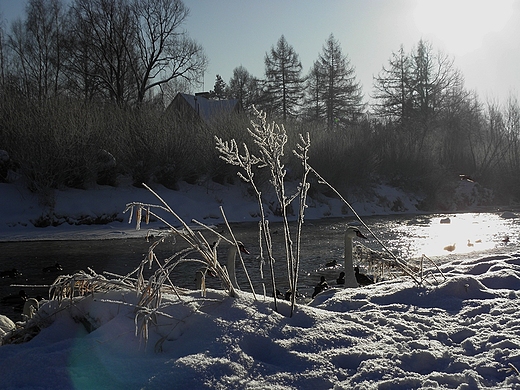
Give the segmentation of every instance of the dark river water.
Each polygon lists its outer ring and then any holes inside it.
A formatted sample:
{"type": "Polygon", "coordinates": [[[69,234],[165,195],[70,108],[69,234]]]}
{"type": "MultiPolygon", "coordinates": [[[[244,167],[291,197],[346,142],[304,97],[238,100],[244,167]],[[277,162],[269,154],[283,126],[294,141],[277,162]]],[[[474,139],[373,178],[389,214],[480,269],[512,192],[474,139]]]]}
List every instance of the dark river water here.
{"type": "MultiPolygon", "coordinates": [[[[458,259],[473,258],[501,253],[518,252],[520,245],[520,218],[502,218],[500,213],[464,213],[466,214],[369,217],[363,219],[376,236],[399,258],[412,263],[420,259],[423,254],[440,263],[458,259]],[[449,245],[455,245],[455,249],[449,253],[445,248],[449,245]]],[[[23,274],[16,278],[0,277],[0,297],[18,294],[21,288],[31,297],[48,297],[48,286],[61,274],[70,274],[88,267],[100,274],[106,271],[122,276],[136,269],[146,255],[151,244],[144,239],[124,239],[72,241],[33,241],[0,243],[0,271],[17,269],[23,274]],[[60,263],[64,270],[60,272],[43,272],[43,268],[51,266],[60,263]]],[[[299,280],[299,290],[303,296],[310,296],[322,274],[332,286],[342,268],[344,240],[343,235],[347,223],[359,225],[358,220],[343,218],[304,222],[299,280]],[[336,259],[339,265],[327,268],[326,263],[336,259]]],[[[258,227],[256,223],[232,224],[234,235],[245,244],[251,254],[243,257],[256,293],[263,294],[263,284],[271,294],[269,270],[266,264],[263,268],[264,279],[261,278],[259,260],[258,227]]],[[[280,224],[272,224],[273,249],[276,262],[274,267],[278,289],[283,292],[288,288],[283,232],[280,224]]],[[[173,282],[180,287],[195,288],[195,273],[201,264],[185,263],[179,265],[171,275],[173,282]]],[[[155,250],[159,259],[166,259],[179,249],[180,244],[168,239],[155,250]]],[[[237,260],[237,280],[242,290],[251,291],[244,272],[237,260]]],[[[381,252],[383,247],[360,225],[360,230],[369,238],[362,244],[381,252]]],[[[0,304],[0,313],[20,319],[12,304],[0,304]]],[[[226,260],[227,244],[222,242],[219,246],[219,258],[223,265],[226,260]]],[[[211,288],[222,288],[217,278],[207,278],[206,285],[211,288]]],[[[215,240],[211,233],[204,233],[210,243],[215,240]]],[[[224,233],[225,227],[219,226],[216,230],[224,233]]],[[[153,272],[148,270],[146,276],[153,272]]]]}

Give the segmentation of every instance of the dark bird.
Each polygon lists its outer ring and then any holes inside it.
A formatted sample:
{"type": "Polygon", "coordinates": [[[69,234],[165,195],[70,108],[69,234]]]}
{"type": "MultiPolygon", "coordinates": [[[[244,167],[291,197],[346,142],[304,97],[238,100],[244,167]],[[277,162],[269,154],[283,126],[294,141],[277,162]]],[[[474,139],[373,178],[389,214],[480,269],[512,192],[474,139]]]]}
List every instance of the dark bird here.
{"type": "Polygon", "coordinates": [[[284,299],[285,297],[285,295],[278,289],[276,289],[276,294],[272,294],[276,296],[276,298],[280,299],[284,299]]]}
{"type": "Polygon", "coordinates": [[[355,276],[357,281],[360,286],[366,286],[374,283],[373,279],[372,279],[368,276],[364,274],[359,272],[359,268],[357,265],[354,269],[355,273],[355,276]]]}
{"type": "Polygon", "coordinates": [[[313,298],[320,293],[325,290],[329,288],[324,276],[321,276],[320,281],[315,287],[313,292],[312,297],[313,298]]]}
{"type": "Polygon", "coordinates": [[[18,294],[9,295],[1,298],[0,302],[5,305],[11,306],[15,309],[21,311],[28,297],[25,291],[24,290],[20,290],[18,294]]]}
{"type": "Polygon", "coordinates": [[[56,272],[63,271],[63,267],[59,263],[55,263],[55,265],[46,267],[45,267],[41,270],[46,273],[56,272]]]}
{"type": "Polygon", "coordinates": [[[344,285],[345,283],[345,272],[341,271],[339,276],[336,280],[337,284],[340,285],[344,285]]]}
{"type": "Polygon", "coordinates": [[[335,267],[337,264],[337,260],[335,259],[326,263],[326,267],[335,267]]]}
{"type": "Polygon", "coordinates": [[[0,271],[0,277],[6,277],[14,279],[22,275],[16,268],[12,268],[14,269],[8,270],[0,271]]]}
{"type": "MultiPolygon", "coordinates": [[[[285,292],[284,299],[287,301],[291,301],[292,295],[292,293],[291,289],[289,289],[285,292]]],[[[296,298],[300,298],[301,296],[297,290],[295,293],[295,296],[296,298]]]]}

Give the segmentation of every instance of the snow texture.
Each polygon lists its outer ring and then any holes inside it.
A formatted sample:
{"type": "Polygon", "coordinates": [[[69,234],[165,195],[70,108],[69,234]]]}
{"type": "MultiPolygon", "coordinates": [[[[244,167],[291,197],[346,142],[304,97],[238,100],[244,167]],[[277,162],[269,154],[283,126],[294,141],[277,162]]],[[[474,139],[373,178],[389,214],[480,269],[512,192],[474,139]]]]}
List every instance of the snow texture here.
{"type": "MultiPolygon", "coordinates": [[[[200,291],[187,291],[180,301],[175,295],[164,294],[161,313],[151,327],[147,343],[136,334],[135,313],[136,294],[130,291],[99,293],[75,301],[73,305],[52,301],[42,306],[37,316],[47,319],[46,325],[36,337],[25,343],[0,346],[0,389],[163,389],[167,388],[216,389],[520,389],[520,269],[520,254],[506,253],[470,260],[456,260],[441,265],[446,281],[437,272],[422,288],[405,278],[354,289],[330,289],[319,295],[308,305],[298,305],[291,318],[288,303],[280,300],[277,313],[271,299],[240,292],[235,299],[218,290],[209,290],[206,297],[201,297],[200,291]]],[[[157,202],[145,191],[128,186],[122,188],[100,187],[93,191],[66,190],[56,192],[53,218],[67,220],[55,227],[37,228],[30,223],[47,210],[29,194],[12,184],[0,184],[2,200],[0,214],[0,240],[59,239],[88,239],[128,237],[136,234],[120,212],[130,201],[157,202]],[[76,225],[70,222],[86,216],[114,215],[122,219],[105,225],[76,225]]],[[[254,220],[255,206],[240,187],[215,186],[210,191],[202,186],[184,187],[178,192],[159,191],[183,218],[221,222],[217,205],[224,205],[231,221],[254,220]]],[[[331,198],[309,208],[309,218],[320,218],[326,215],[340,215],[341,205],[331,198]]],[[[392,212],[387,206],[359,204],[357,209],[366,214],[392,212]]],[[[413,201],[402,194],[388,194],[399,200],[408,211],[413,211],[413,201]]]]}

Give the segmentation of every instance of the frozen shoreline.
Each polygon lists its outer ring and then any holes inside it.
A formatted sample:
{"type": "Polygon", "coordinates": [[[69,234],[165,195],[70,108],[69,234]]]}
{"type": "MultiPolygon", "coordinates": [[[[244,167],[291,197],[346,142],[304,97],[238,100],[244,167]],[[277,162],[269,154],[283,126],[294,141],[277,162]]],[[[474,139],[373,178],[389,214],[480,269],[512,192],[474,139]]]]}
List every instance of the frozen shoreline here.
{"type": "MultiPolygon", "coordinates": [[[[154,222],[139,231],[135,231],[135,221],[128,223],[129,213],[123,213],[128,203],[137,202],[156,205],[161,202],[147,189],[139,188],[123,182],[119,187],[96,186],[88,190],[69,189],[54,191],[52,213],[49,206],[42,206],[38,197],[25,189],[18,183],[0,183],[0,242],[35,240],[78,240],[144,237],[148,228],[156,229],[164,227],[164,223],[154,222]],[[58,226],[35,227],[36,221],[58,226]],[[96,221],[110,221],[96,225],[96,221]]],[[[191,185],[183,182],[176,191],[160,186],[152,187],[188,225],[194,219],[208,225],[224,223],[220,210],[222,206],[228,221],[234,223],[258,221],[258,206],[255,199],[248,194],[246,185],[242,183],[225,186],[213,182],[203,185],[191,185]]],[[[373,187],[374,195],[360,199],[347,199],[356,212],[362,217],[370,216],[435,214],[436,212],[425,212],[416,208],[421,199],[389,186],[380,185],[373,187]]],[[[308,198],[305,220],[319,220],[329,218],[354,218],[353,214],[340,199],[321,196],[317,199],[308,198]]],[[[273,214],[273,210],[278,202],[267,194],[264,200],[264,206],[270,221],[277,222],[281,219],[273,214]]],[[[457,192],[461,198],[468,198],[472,190],[472,186],[462,182],[457,192]]],[[[499,212],[502,208],[475,206],[471,207],[472,212],[499,212]]],[[[165,218],[174,225],[179,225],[169,216],[165,218]]],[[[455,212],[444,212],[440,214],[451,214],[455,212]]]]}
{"type": "MultiPolygon", "coordinates": [[[[146,232],[135,230],[135,221],[128,223],[129,213],[123,214],[127,203],[138,202],[149,204],[160,204],[159,200],[148,190],[127,185],[117,187],[99,186],[89,190],[68,189],[64,191],[55,191],[53,213],[49,215],[49,207],[41,206],[37,197],[15,184],[0,184],[0,195],[2,199],[0,207],[0,242],[31,240],[64,240],[105,239],[142,237],[146,232]],[[89,219],[93,221],[97,219],[116,218],[117,220],[103,224],[76,224],[89,219]],[[49,224],[54,224],[58,226],[35,227],[34,222],[44,220],[49,224]]],[[[258,221],[258,206],[255,200],[248,195],[244,185],[223,186],[212,182],[210,187],[183,183],[177,192],[158,185],[154,189],[187,224],[193,219],[209,225],[224,223],[219,207],[222,207],[229,222],[233,223],[258,221]]],[[[360,216],[418,213],[415,203],[417,200],[390,187],[380,186],[382,202],[378,203],[368,201],[351,203],[360,216]],[[391,211],[392,204],[397,201],[401,206],[403,211],[395,212],[391,211]]],[[[339,199],[322,197],[318,200],[309,198],[305,216],[306,221],[333,217],[354,217],[339,199]]],[[[271,221],[276,222],[280,220],[270,208],[275,204],[275,199],[266,199],[265,208],[271,221]]],[[[164,223],[154,222],[147,226],[143,226],[143,230],[150,228],[160,228],[164,223]]],[[[175,225],[171,216],[166,216],[167,220],[175,225]]]]}
{"type": "MultiPolygon", "coordinates": [[[[205,298],[200,291],[188,291],[181,299],[170,293],[163,294],[160,310],[154,315],[157,323],[150,323],[148,343],[144,343],[136,334],[137,325],[147,312],[137,310],[139,294],[134,290],[101,291],[79,298],[71,305],[66,301],[52,301],[41,309],[42,325],[38,335],[28,342],[0,346],[0,378],[5,389],[110,387],[116,389],[147,389],[168,388],[172,385],[189,388],[241,388],[260,389],[329,388],[342,389],[383,387],[394,388],[520,389],[520,377],[514,371],[520,367],[520,326],[515,314],[520,311],[520,254],[502,252],[470,260],[453,260],[440,265],[446,280],[417,287],[410,279],[401,278],[356,289],[332,290],[308,305],[298,305],[293,316],[289,316],[288,303],[282,300],[276,313],[270,297],[253,299],[250,293],[242,292],[234,299],[221,290],[210,290],[205,298]]],[[[135,230],[135,223],[128,224],[128,214],[121,214],[128,202],[158,203],[148,191],[129,186],[117,188],[101,187],[88,191],[72,190],[56,191],[54,217],[71,220],[118,213],[123,221],[100,225],[73,225],[65,222],[56,227],[36,228],[29,222],[46,212],[31,196],[12,185],[0,184],[0,241],[109,239],[143,237],[149,229],[135,230]]],[[[238,187],[216,186],[210,193],[205,187],[185,185],[178,192],[159,188],[158,192],[186,222],[194,218],[209,225],[221,223],[218,206],[223,207],[230,222],[255,222],[256,204],[238,187]]],[[[385,203],[355,202],[351,204],[361,216],[401,214],[422,214],[413,205],[413,199],[388,190],[385,203]],[[409,208],[394,214],[389,206],[396,198],[407,200],[409,208]]],[[[328,199],[312,202],[306,213],[306,220],[345,216],[340,200],[328,199]]],[[[156,222],[149,227],[159,228],[161,224],[156,222]]]]}

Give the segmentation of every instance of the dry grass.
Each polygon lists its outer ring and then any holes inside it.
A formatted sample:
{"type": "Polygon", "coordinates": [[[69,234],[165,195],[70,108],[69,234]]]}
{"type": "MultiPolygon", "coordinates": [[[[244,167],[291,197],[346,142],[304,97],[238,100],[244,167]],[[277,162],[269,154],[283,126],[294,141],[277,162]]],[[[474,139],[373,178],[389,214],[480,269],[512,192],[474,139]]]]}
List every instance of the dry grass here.
{"type": "MultiPolygon", "coordinates": [[[[111,273],[98,274],[90,268],[88,272],[80,271],[73,274],[59,276],[49,288],[50,300],[57,304],[54,313],[76,307],[82,299],[101,296],[112,291],[129,291],[137,294],[137,303],[133,305],[135,314],[136,335],[147,341],[150,327],[157,323],[158,316],[171,317],[163,311],[163,294],[174,294],[180,301],[187,290],[177,287],[171,275],[178,265],[187,262],[197,263],[203,265],[203,273],[211,272],[217,276],[230,296],[235,296],[239,293],[232,285],[227,269],[220,264],[217,258],[217,249],[221,240],[238,247],[238,242],[229,227],[232,239],[227,239],[221,234],[202,224],[204,231],[217,236],[217,241],[211,245],[201,231],[195,231],[185,222],[152,190],[148,188],[162,204],[157,205],[134,202],[128,204],[125,211],[130,213],[129,223],[135,217],[136,228],[140,229],[142,224],[148,222],[151,217],[160,220],[169,227],[166,231],[151,231],[158,238],[150,246],[147,254],[135,270],[125,275],[119,275],[111,273]],[[177,250],[167,258],[161,260],[156,253],[156,248],[171,237],[185,242],[188,247],[177,250]],[[182,228],[177,228],[153,210],[165,210],[181,224],[182,228]],[[145,278],[145,271],[153,270],[151,277],[145,278]]],[[[17,343],[27,341],[36,335],[40,329],[48,325],[53,320],[37,313],[33,318],[25,323],[23,327],[4,339],[3,343],[17,343]]],[[[82,323],[90,333],[96,326],[87,315],[76,315],[75,320],[82,323]]],[[[242,258],[240,258],[253,292],[254,291],[242,258]]],[[[201,292],[205,296],[205,288],[203,284],[201,292]]],[[[125,302],[111,302],[125,305],[129,304],[125,302]]]]}
{"type": "MultiPolygon", "coordinates": [[[[203,230],[194,230],[150,187],[142,183],[157,198],[158,204],[132,202],[126,205],[125,213],[129,213],[129,223],[134,221],[138,230],[152,219],[162,222],[168,229],[151,232],[156,239],[150,246],[147,254],[135,270],[125,275],[106,273],[101,275],[90,269],[88,273],[83,271],[70,275],[59,276],[50,288],[50,299],[58,304],[58,310],[68,310],[83,299],[108,293],[112,291],[132,291],[138,298],[134,306],[136,334],[147,342],[149,335],[150,327],[156,325],[159,316],[171,317],[164,312],[163,294],[173,294],[181,301],[186,291],[177,286],[172,276],[175,269],[181,264],[189,262],[201,265],[200,273],[202,277],[201,294],[206,294],[204,279],[207,272],[216,275],[229,295],[234,297],[238,294],[232,283],[226,267],[221,266],[217,258],[217,246],[223,241],[238,248],[238,243],[228,223],[223,208],[221,212],[231,240],[207,226],[195,221],[203,230]],[[165,243],[167,239],[184,242],[183,246],[164,259],[159,258],[156,251],[158,246],[165,243]],[[216,237],[216,241],[210,244],[209,235],[216,237]],[[151,270],[151,276],[144,277],[151,270]]],[[[287,143],[287,135],[283,126],[267,122],[265,113],[257,112],[257,120],[251,122],[252,127],[248,131],[258,152],[253,155],[245,142],[241,150],[234,138],[227,142],[217,137],[217,150],[224,161],[239,168],[239,176],[252,187],[257,197],[261,219],[259,225],[259,242],[261,261],[265,250],[271,273],[271,287],[275,292],[274,258],[269,221],[263,207],[264,200],[255,175],[255,170],[264,169],[270,171],[270,182],[275,191],[284,228],[285,252],[291,296],[291,316],[294,310],[297,292],[300,257],[301,229],[304,220],[309,174],[314,174],[321,183],[328,185],[351,210],[358,219],[390,255],[392,263],[378,262],[382,278],[391,266],[397,267],[420,286],[425,282],[422,264],[419,270],[414,269],[387,249],[335,188],[323,179],[308,163],[310,137],[301,135],[293,154],[301,164],[302,179],[294,194],[287,194],[285,188],[286,169],[284,163],[284,148],[287,143]],[[298,220],[295,234],[290,231],[287,210],[296,200],[298,204],[298,220]]],[[[22,342],[34,336],[40,329],[48,324],[49,320],[38,314],[4,342],[22,342]]],[[[86,316],[81,316],[77,318],[90,332],[96,325],[86,316]]],[[[256,295],[239,250],[237,252],[256,299],[256,295]]],[[[276,310],[276,294],[273,295],[276,310]]],[[[129,305],[125,301],[115,303],[129,305]]]]}

